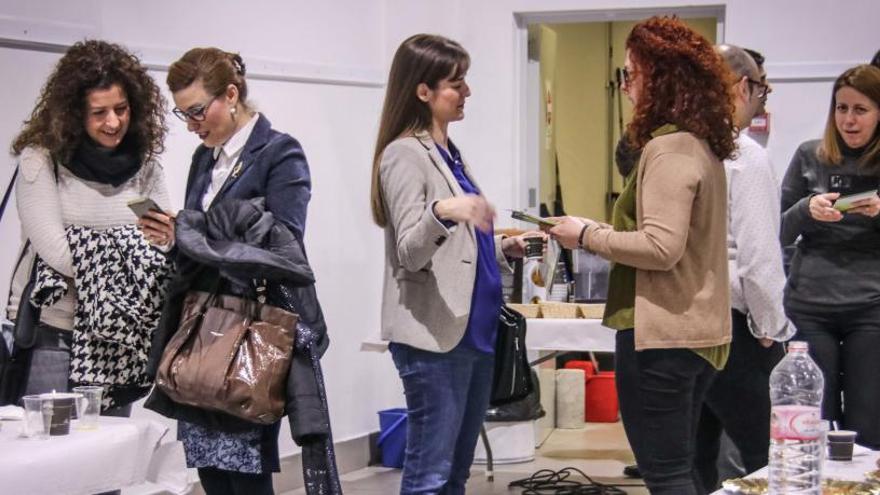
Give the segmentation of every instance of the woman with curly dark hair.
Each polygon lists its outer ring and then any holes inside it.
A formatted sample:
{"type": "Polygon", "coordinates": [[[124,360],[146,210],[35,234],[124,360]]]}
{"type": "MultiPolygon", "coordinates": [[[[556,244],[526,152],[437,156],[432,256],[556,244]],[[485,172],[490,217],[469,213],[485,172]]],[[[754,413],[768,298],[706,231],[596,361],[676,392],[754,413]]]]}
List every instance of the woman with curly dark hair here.
{"type": "Polygon", "coordinates": [[[636,25],[627,39],[623,89],[635,105],[634,116],[626,131],[631,146],[644,149],[638,165],[630,174],[612,212],[612,226],[581,218],[565,217],[549,231],[564,247],[588,250],[613,261],[604,325],[617,329],[615,365],[621,413],[627,436],[644,479],[652,494],[690,495],[703,492],[694,471],[695,435],[702,399],[716,370],[724,366],[729,350],[731,320],[727,268],[726,178],[722,161],[734,151],[733,107],[726,68],[708,41],[675,18],[652,18],[636,25]]]}
{"type": "MultiPolygon", "coordinates": [[[[21,303],[40,307],[40,319],[35,326],[37,349],[32,353],[31,372],[19,390],[25,394],[67,390],[72,384],[104,387],[104,413],[127,414],[131,403],[149,390],[150,383],[144,372],[150,339],[158,320],[165,278],[170,269],[165,254],[173,237],[173,228],[144,234],[139,218],[128,204],[153,204],[149,208],[167,210],[170,206],[163,171],[156,158],[163,149],[166,105],[157,86],[137,57],[119,45],[91,39],[73,44],[57,63],[42,90],[32,114],[10,147],[17,158],[16,201],[24,239],[13,278],[9,307],[10,319],[16,318],[21,303]],[[31,293],[24,292],[29,281],[35,286],[31,293]]],[[[169,216],[159,211],[140,212],[145,216],[163,220],[169,216]]]]}

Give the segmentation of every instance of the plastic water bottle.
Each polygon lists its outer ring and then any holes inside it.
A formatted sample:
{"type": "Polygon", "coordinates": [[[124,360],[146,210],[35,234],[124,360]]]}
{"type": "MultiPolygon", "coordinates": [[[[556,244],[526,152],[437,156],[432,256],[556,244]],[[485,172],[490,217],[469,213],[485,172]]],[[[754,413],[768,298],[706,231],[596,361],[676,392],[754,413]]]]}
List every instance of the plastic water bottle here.
{"type": "Polygon", "coordinates": [[[824,383],[822,372],[808,354],[807,342],[794,341],[789,343],[787,356],[774,368],[770,377],[771,423],[769,458],[769,495],[821,494],[821,467],[824,456],[824,437],[821,425],[821,406],[824,383]]]}

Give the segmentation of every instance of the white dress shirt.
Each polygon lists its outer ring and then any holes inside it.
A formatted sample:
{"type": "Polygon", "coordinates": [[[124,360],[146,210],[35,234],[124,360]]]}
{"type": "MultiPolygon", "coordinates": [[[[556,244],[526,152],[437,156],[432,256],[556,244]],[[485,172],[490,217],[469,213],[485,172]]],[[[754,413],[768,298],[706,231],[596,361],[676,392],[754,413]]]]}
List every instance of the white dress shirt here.
{"type": "Polygon", "coordinates": [[[784,273],[779,237],[780,225],[780,195],[779,186],[766,151],[751,138],[741,133],[737,139],[736,159],[724,161],[728,184],[729,213],[728,218],[728,255],[732,308],[748,315],[750,331],[756,337],[784,341],[789,339],[795,334],[795,328],[786,317],[783,307],[783,294],[786,281],[784,273]]]}
{"type": "Polygon", "coordinates": [[[239,159],[244,147],[250,136],[259,117],[259,113],[255,113],[251,119],[223,145],[213,148],[213,155],[215,159],[214,165],[211,171],[211,181],[202,198],[202,206],[203,210],[207,210],[214,198],[226,182],[230,175],[236,167],[240,167],[239,159]]]}

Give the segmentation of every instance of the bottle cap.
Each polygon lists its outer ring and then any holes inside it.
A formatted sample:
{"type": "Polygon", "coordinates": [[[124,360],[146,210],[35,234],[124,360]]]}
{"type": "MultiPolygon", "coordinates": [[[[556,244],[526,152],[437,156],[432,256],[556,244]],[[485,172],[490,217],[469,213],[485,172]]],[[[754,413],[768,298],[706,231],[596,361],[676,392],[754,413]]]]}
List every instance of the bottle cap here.
{"type": "Polygon", "coordinates": [[[801,352],[806,352],[808,349],[808,343],[804,341],[790,341],[788,344],[788,352],[792,352],[796,351],[801,352]]]}

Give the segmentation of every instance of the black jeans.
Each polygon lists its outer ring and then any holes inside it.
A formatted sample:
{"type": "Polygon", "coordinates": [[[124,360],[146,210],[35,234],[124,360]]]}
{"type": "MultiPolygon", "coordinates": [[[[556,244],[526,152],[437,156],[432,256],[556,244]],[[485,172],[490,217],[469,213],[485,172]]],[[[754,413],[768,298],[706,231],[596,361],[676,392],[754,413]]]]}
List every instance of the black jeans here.
{"type": "Polygon", "coordinates": [[[799,331],[795,338],[809,342],[809,352],[824,374],[825,384],[822,411],[824,419],[839,421],[840,427],[858,432],[856,442],[873,449],[880,449],[880,395],[880,335],[880,304],[855,310],[836,312],[818,312],[814,313],[789,311],[789,316],[799,331]]]}
{"type": "Polygon", "coordinates": [[[207,468],[198,468],[198,473],[201,483],[206,495],[274,495],[271,472],[256,474],[233,472],[209,467],[207,468]]]}
{"type": "Polygon", "coordinates": [[[615,360],[616,382],[624,428],[644,480],[652,495],[697,495],[699,484],[694,466],[696,431],[703,397],[716,370],[707,361],[689,349],[653,349],[636,352],[634,346],[634,332],[630,330],[617,331],[615,360]]]}
{"type": "Polygon", "coordinates": [[[767,465],[768,457],[770,414],[769,383],[770,372],[782,358],[785,352],[782,344],[777,342],[768,348],[763,347],[757,339],[753,337],[748,328],[746,315],[736,310],[732,310],[732,339],[729,359],[724,369],[717,373],[706,395],[698,427],[696,466],[705,489],[711,493],[719,487],[717,463],[719,454],[722,431],[726,432],[739,451],[746,471],[750,473],[767,465]]]}

